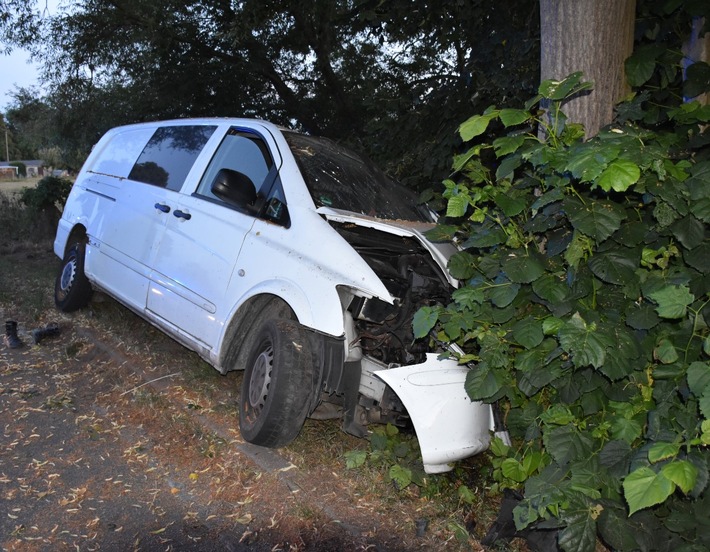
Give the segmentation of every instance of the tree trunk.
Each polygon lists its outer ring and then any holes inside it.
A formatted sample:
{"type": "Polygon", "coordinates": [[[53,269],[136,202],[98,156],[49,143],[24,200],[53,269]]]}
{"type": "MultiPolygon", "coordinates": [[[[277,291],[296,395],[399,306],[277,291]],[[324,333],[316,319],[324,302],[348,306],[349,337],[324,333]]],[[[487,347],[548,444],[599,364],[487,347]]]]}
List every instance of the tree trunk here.
{"type": "MultiPolygon", "coordinates": [[[[684,72],[688,66],[701,61],[710,62],[710,32],[701,33],[705,26],[705,18],[699,18],[697,17],[693,19],[690,36],[684,45],[683,50],[684,57],[683,62],[684,72]]],[[[695,98],[688,98],[688,100],[696,100],[703,104],[710,104],[710,93],[706,92],[695,98]]]]}
{"type": "Polygon", "coordinates": [[[611,122],[613,115],[613,106],[629,91],[624,72],[624,60],[631,55],[633,47],[635,10],[636,0],[540,0],[541,34],[541,80],[553,79],[559,81],[575,71],[583,71],[585,80],[594,82],[594,91],[574,99],[566,104],[563,110],[570,120],[584,125],[587,137],[594,136],[605,125],[611,122]]]}

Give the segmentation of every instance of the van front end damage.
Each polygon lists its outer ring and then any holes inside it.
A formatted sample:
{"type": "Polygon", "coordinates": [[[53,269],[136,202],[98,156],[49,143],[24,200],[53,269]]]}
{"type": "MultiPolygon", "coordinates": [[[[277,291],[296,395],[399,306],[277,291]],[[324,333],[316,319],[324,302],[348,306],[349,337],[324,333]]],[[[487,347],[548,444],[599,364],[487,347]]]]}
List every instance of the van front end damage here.
{"type": "Polygon", "coordinates": [[[366,261],[390,293],[389,298],[363,297],[355,293],[342,293],[345,310],[347,357],[342,373],[325,378],[321,400],[339,405],[346,431],[361,436],[366,434],[366,425],[371,422],[390,423],[401,426],[412,424],[419,440],[425,471],[429,473],[440,473],[452,469],[450,463],[473,455],[487,449],[490,441],[491,413],[489,405],[471,401],[465,391],[464,384],[468,368],[460,365],[452,358],[445,358],[430,349],[428,340],[414,340],[412,325],[413,316],[421,307],[447,303],[456,284],[447,273],[445,263],[452,250],[441,249],[426,241],[420,230],[394,222],[376,220],[338,213],[327,213],[330,224],[366,261]]]}
{"type": "Polygon", "coordinates": [[[490,405],[471,401],[464,389],[464,384],[468,368],[461,366],[453,359],[438,359],[436,354],[428,353],[425,363],[379,371],[375,375],[382,379],[398,396],[406,408],[416,432],[426,473],[441,473],[451,470],[450,463],[474,455],[487,449],[490,442],[491,414],[490,405]]]}

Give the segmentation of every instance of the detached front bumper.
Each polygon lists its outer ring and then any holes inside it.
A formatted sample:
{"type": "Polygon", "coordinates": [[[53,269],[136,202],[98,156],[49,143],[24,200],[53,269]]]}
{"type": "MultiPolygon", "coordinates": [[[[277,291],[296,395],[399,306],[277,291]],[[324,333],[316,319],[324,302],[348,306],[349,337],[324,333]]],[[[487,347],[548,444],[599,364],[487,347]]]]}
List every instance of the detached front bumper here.
{"type": "Polygon", "coordinates": [[[374,374],[384,381],[397,395],[406,408],[414,426],[419,442],[426,473],[442,473],[452,469],[451,463],[474,455],[488,448],[491,436],[492,415],[490,405],[472,401],[465,392],[464,385],[468,368],[460,365],[453,359],[440,359],[436,354],[428,353],[426,362],[420,364],[378,371],[374,374]]]}

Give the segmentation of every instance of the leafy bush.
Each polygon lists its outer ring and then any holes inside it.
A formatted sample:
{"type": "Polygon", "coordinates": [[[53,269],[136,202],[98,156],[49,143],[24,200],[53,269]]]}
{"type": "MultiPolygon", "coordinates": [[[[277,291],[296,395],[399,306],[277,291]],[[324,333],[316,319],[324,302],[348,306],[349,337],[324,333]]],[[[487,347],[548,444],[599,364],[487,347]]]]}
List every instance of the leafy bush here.
{"type": "Polygon", "coordinates": [[[53,176],[46,176],[40,180],[34,188],[24,188],[20,197],[22,203],[35,212],[54,211],[60,210],[65,203],[72,186],[72,181],[67,179],[53,176]]]}
{"type": "Polygon", "coordinates": [[[485,139],[454,159],[455,176],[445,182],[446,219],[429,234],[432,240],[456,239],[463,249],[450,260],[449,271],[463,282],[449,305],[423,308],[415,318],[415,335],[457,343],[466,351],[460,362],[472,363],[465,387],[472,399],[501,404],[515,445],[493,442],[494,474],[500,487],[523,488],[524,499],[513,513],[518,530],[534,525],[560,529],[559,544],[564,550],[593,551],[597,537],[615,550],[698,550],[710,548],[708,465],[710,458],[710,330],[710,241],[706,227],[710,220],[710,107],[693,103],[664,105],[649,101],[649,93],[641,93],[619,108],[620,121],[586,142],[581,126],[567,123],[560,107],[564,101],[590,86],[577,73],[562,81],[545,81],[526,109],[489,109],[460,125],[463,140],[485,139]],[[544,120],[537,108],[541,100],[549,100],[550,110],[544,120]]]}
{"type": "Polygon", "coordinates": [[[368,460],[370,464],[388,467],[388,476],[398,490],[404,489],[413,484],[421,487],[426,484],[426,475],[422,469],[420,452],[416,440],[411,436],[402,435],[396,426],[390,424],[374,429],[370,438],[371,451],[358,450],[350,451],[345,454],[347,469],[361,468],[368,460]]]}

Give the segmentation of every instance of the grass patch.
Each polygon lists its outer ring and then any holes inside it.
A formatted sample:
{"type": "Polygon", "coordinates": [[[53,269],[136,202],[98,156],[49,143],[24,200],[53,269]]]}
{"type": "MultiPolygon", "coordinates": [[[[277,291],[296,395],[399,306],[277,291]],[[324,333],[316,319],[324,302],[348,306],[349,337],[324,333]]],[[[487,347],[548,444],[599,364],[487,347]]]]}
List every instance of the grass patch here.
{"type": "Polygon", "coordinates": [[[38,323],[49,317],[54,316],[54,307],[53,292],[54,280],[58,264],[54,262],[54,257],[46,251],[38,253],[30,252],[0,253],[0,303],[4,306],[5,317],[21,320],[26,325],[38,323]]]}
{"type": "Polygon", "coordinates": [[[47,311],[53,308],[53,284],[58,264],[54,262],[54,256],[50,254],[54,237],[54,229],[47,228],[46,221],[20,202],[18,194],[0,191],[0,265],[0,297],[5,317],[22,319],[25,324],[39,322],[44,318],[47,311]]]}
{"type": "Polygon", "coordinates": [[[20,202],[20,194],[14,193],[9,193],[0,189],[0,225],[3,230],[0,234],[0,256],[20,251],[24,252],[51,249],[55,229],[47,228],[46,220],[20,202]]]}

